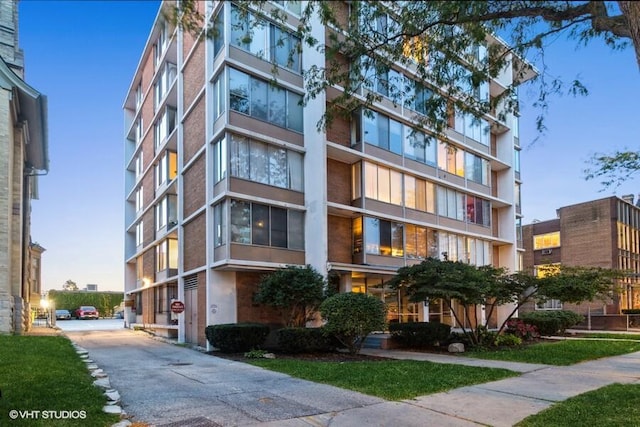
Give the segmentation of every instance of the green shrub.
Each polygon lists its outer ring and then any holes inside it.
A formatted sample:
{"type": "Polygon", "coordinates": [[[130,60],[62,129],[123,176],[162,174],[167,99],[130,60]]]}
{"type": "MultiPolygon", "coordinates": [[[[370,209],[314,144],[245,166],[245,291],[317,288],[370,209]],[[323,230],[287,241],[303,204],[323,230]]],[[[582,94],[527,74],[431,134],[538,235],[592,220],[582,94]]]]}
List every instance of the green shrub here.
{"type": "Polygon", "coordinates": [[[293,327],[291,328],[283,328],[277,331],[277,336],[278,348],[282,351],[288,353],[319,352],[332,351],[331,339],[324,332],[324,328],[309,328],[293,327]]]}
{"type": "Polygon", "coordinates": [[[622,314],[632,315],[636,315],[640,314],[640,309],[624,309],[620,312],[622,312],[622,314]]]}
{"type": "Polygon", "coordinates": [[[547,311],[538,311],[524,314],[518,317],[526,323],[536,327],[541,335],[552,335],[558,333],[563,333],[566,329],[576,325],[585,319],[582,315],[566,310],[551,310],[547,311]]]}
{"type": "Polygon", "coordinates": [[[367,335],[373,331],[384,330],[386,321],[386,306],[380,299],[367,294],[350,292],[333,295],[324,301],[320,306],[320,311],[326,322],[324,330],[327,335],[333,336],[353,354],[357,354],[360,350],[367,335]]]}
{"type": "Polygon", "coordinates": [[[395,323],[389,325],[389,329],[392,335],[392,339],[400,345],[404,347],[413,347],[418,348],[432,346],[447,340],[451,332],[451,326],[437,322],[412,322],[410,323],[395,323]]]}
{"type": "Polygon", "coordinates": [[[520,346],[523,342],[522,338],[519,337],[513,334],[504,334],[497,336],[495,340],[495,345],[498,346],[520,346]]]}
{"type": "Polygon", "coordinates": [[[240,352],[244,352],[256,349],[262,346],[270,330],[267,325],[255,323],[238,323],[236,324],[228,324],[210,325],[205,328],[205,334],[208,341],[212,346],[217,348],[222,352],[229,353],[240,352]]]}
{"type": "Polygon", "coordinates": [[[253,359],[257,359],[264,358],[264,356],[269,353],[265,350],[261,350],[257,349],[259,350],[253,350],[244,353],[244,357],[246,358],[253,359]]]}

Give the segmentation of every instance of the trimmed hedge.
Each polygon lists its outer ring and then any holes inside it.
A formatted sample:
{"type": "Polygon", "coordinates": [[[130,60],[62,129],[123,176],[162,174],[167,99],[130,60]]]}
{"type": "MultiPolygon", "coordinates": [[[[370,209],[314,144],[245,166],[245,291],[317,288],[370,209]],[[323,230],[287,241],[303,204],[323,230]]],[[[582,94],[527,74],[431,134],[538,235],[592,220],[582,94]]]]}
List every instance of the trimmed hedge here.
{"type": "Polygon", "coordinates": [[[281,329],[277,331],[277,336],[278,348],[285,353],[322,352],[332,351],[334,347],[331,343],[332,340],[324,333],[323,328],[313,328],[292,327],[281,329]]]}
{"type": "Polygon", "coordinates": [[[631,315],[639,315],[640,313],[640,309],[624,309],[620,312],[622,312],[622,314],[631,315]]]}
{"type": "Polygon", "coordinates": [[[580,323],[584,320],[584,316],[568,310],[551,310],[547,311],[537,311],[521,315],[519,318],[526,323],[536,327],[541,335],[553,335],[557,333],[564,333],[566,329],[576,325],[580,323]]]}
{"type": "Polygon", "coordinates": [[[238,323],[236,324],[228,324],[210,325],[205,328],[205,334],[208,341],[212,346],[217,348],[222,352],[227,353],[244,352],[257,349],[263,345],[270,331],[269,326],[263,324],[253,323],[238,323]]]}
{"type": "Polygon", "coordinates": [[[400,345],[404,347],[414,347],[418,348],[432,346],[438,343],[445,342],[451,334],[451,326],[437,322],[411,322],[409,323],[394,323],[389,325],[389,329],[392,335],[392,339],[400,345]]]}

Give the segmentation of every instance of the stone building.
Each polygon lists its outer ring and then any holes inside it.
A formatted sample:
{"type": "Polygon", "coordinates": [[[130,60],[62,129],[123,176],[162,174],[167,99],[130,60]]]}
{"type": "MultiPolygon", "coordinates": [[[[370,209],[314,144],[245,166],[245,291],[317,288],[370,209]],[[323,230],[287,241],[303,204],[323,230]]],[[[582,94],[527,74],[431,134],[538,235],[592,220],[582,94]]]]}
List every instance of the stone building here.
{"type": "Polygon", "coordinates": [[[39,303],[40,258],[44,248],[31,241],[31,200],[38,197],[38,176],[46,173],[49,168],[47,140],[47,99],[23,80],[24,63],[22,50],[18,47],[18,3],[10,0],[1,0],[0,5],[0,333],[21,333],[30,327],[32,306],[39,303]]]}

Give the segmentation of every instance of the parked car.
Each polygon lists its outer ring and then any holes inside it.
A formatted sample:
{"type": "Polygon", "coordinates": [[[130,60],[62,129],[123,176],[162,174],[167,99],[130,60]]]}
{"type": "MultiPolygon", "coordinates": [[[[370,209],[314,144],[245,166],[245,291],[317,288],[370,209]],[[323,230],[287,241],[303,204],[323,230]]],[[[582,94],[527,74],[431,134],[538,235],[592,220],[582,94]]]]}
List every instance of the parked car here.
{"type": "Polygon", "coordinates": [[[59,309],[57,309],[55,315],[57,320],[67,320],[71,319],[72,316],[69,310],[59,309]]]}
{"type": "Polygon", "coordinates": [[[99,317],[99,313],[95,307],[91,306],[80,306],[75,312],[75,317],[78,319],[98,319],[99,317]]]}

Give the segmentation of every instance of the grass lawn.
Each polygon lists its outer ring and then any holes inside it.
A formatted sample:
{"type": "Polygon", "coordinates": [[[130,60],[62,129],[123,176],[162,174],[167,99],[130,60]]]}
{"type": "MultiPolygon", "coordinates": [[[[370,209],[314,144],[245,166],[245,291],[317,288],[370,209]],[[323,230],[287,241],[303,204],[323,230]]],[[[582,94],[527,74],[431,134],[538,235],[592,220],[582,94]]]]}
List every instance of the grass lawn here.
{"type": "Polygon", "coordinates": [[[622,339],[627,340],[640,341],[640,334],[611,333],[581,333],[575,335],[574,338],[595,338],[618,339],[622,339]]]}
{"type": "Polygon", "coordinates": [[[92,385],[94,379],[89,374],[85,363],[81,361],[70,341],[66,337],[50,336],[16,336],[0,335],[0,425],[5,426],[53,427],[90,426],[109,426],[119,421],[119,417],[103,413],[102,408],[107,402],[100,389],[92,385]],[[29,418],[18,416],[16,420],[9,418],[9,412],[13,411],[30,411],[29,418]],[[86,417],[81,419],[83,410],[86,417]]]}
{"type": "Polygon", "coordinates": [[[630,353],[640,351],[640,341],[566,340],[564,341],[552,341],[494,351],[469,351],[463,354],[469,357],[497,360],[565,366],[584,361],[630,353]]]}
{"type": "Polygon", "coordinates": [[[620,384],[613,384],[603,388],[579,395],[557,404],[537,414],[528,417],[516,425],[520,427],[532,427],[565,426],[569,427],[582,426],[615,427],[640,425],[640,385],[620,384]]]}
{"type": "Polygon", "coordinates": [[[502,369],[481,368],[458,365],[440,364],[418,361],[396,360],[386,361],[332,362],[324,362],[287,359],[257,359],[246,362],[260,367],[288,374],[295,377],[348,389],[390,400],[407,399],[469,385],[488,382],[518,375],[518,373],[502,369]]]}

